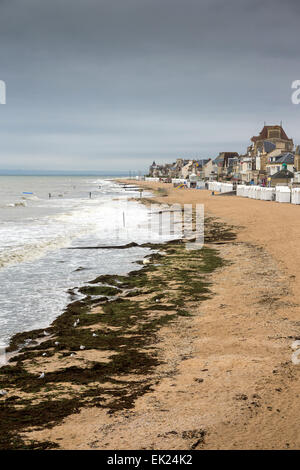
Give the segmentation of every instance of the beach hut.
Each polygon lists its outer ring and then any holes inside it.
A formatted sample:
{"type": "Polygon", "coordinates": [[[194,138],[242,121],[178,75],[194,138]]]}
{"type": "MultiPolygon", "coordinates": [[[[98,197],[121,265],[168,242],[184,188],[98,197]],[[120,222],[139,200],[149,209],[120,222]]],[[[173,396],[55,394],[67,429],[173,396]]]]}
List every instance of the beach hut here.
{"type": "Polygon", "coordinates": [[[292,190],[291,199],[291,203],[294,204],[300,204],[300,188],[293,188],[292,190]]]}
{"type": "Polygon", "coordinates": [[[253,185],[251,185],[250,187],[249,185],[248,197],[254,199],[256,198],[256,190],[257,186],[253,185]]]}
{"type": "Polygon", "coordinates": [[[221,183],[221,192],[224,193],[229,192],[233,190],[233,184],[231,183],[221,183]]]}
{"type": "Polygon", "coordinates": [[[188,187],[191,188],[196,188],[197,184],[197,180],[198,178],[196,174],[194,173],[193,173],[189,176],[188,187]]]}
{"type": "Polygon", "coordinates": [[[248,198],[252,198],[253,188],[253,186],[251,185],[249,186],[248,187],[247,196],[248,198]]]}
{"type": "Polygon", "coordinates": [[[215,182],[211,182],[211,187],[208,189],[211,189],[213,191],[219,192],[221,191],[221,187],[222,183],[214,181],[215,182]]]}
{"type": "Polygon", "coordinates": [[[244,185],[237,185],[236,195],[241,197],[245,197],[245,190],[246,186],[244,185]]]}
{"type": "Polygon", "coordinates": [[[272,188],[268,187],[266,188],[262,188],[263,190],[262,195],[263,193],[263,200],[265,200],[270,201],[275,200],[275,195],[276,193],[275,188],[272,188]]]}
{"type": "Polygon", "coordinates": [[[245,185],[244,187],[243,194],[244,197],[249,197],[249,194],[250,186],[245,185]]]}
{"type": "Polygon", "coordinates": [[[261,198],[261,189],[263,189],[259,186],[257,186],[255,192],[255,199],[260,200],[261,198]]]}
{"type": "Polygon", "coordinates": [[[285,203],[290,203],[291,201],[291,192],[288,186],[276,186],[276,202],[285,203]]]}

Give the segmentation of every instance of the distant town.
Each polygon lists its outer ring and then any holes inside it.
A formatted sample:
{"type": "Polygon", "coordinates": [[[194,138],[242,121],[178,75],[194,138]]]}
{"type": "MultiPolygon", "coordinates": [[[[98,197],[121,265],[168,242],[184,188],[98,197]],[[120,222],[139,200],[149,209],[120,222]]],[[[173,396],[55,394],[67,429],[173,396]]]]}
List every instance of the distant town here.
{"type": "Polygon", "coordinates": [[[300,146],[294,147],[293,139],[289,138],[281,125],[264,125],[259,135],[251,137],[251,143],[247,148],[246,154],[241,155],[236,152],[222,152],[215,158],[193,160],[189,159],[177,158],[175,162],[164,164],[158,164],[154,161],[150,167],[147,177],[152,178],[158,178],[164,181],[170,182],[174,179],[182,179],[192,181],[217,181],[266,186],[276,186],[280,184],[287,184],[300,183],[300,146]]]}

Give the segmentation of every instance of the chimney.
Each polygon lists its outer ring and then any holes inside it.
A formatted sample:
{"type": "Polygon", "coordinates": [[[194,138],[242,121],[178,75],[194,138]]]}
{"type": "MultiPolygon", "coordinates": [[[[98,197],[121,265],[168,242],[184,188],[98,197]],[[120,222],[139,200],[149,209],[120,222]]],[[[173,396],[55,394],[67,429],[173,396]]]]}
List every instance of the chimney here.
{"type": "Polygon", "coordinates": [[[299,144],[296,148],[294,160],[294,166],[296,170],[296,172],[299,172],[300,170],[300,147],[299,144]]]}

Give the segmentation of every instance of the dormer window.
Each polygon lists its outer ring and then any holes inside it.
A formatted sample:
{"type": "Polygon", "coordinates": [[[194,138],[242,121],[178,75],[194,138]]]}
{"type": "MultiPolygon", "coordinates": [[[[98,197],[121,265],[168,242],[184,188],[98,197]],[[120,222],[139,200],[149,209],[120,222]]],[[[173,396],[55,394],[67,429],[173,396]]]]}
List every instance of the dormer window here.
{"type": "Polygon", "coordinates": [[[278,129],[272,129],[268,130],[268,138],[280,138],[280,130],[278,129]]]}

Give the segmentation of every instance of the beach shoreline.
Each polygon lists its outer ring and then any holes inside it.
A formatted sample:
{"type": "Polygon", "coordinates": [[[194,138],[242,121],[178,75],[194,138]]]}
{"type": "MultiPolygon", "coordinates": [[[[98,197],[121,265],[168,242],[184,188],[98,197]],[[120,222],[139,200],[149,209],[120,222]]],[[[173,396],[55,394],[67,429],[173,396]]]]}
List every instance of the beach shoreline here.
{"type": "MultiPolygon", "coordinates": [[[[127,276],[100,276],[94,287],[101,287],[103,283],[118,291],[122,299],[110,303],[104,298],[96,300],[87,296],[83,301],[71,303],[65,313],[55,320],[51,338],[11,364],[5,373],[13,375],[10,392],[0,400],[4,403],[1,419],[11,425],[10,438],[2,443],[2,447],[86,449],[236,449],[299,448],[297,432],[297,395],[299,391],[299,370],[290,361],[290,343],[300,334],[297,319],[298,304],[294,294],[296,282],[280,258],[275,258],[253,235],[246,223],[245,216],[232,209],[232,197],[212,198],[208,191],[175,190],[169,185],[134,182],[157,192],[152,202],[204,203],[208,211],[206,245],[202,252],[189,252],[181,242],[172,242],[159,246],[160,252],[150,255],[149,264],[127,276]],[[18,416],[22,425],[18,434],[12,423],[18,416]],[[80,317],[79,327],[69,332],[76,317],[80,317]],[[46,379],[37,379],[43,363],[46,379]],[[83,340],[87,345],[84,351],[79,349],[83,340]],[[131,350],[131,356],[124,352],[124,348],[131,350]]],[[[6,388],[2,374],[0,388],[6,388]]]]}

